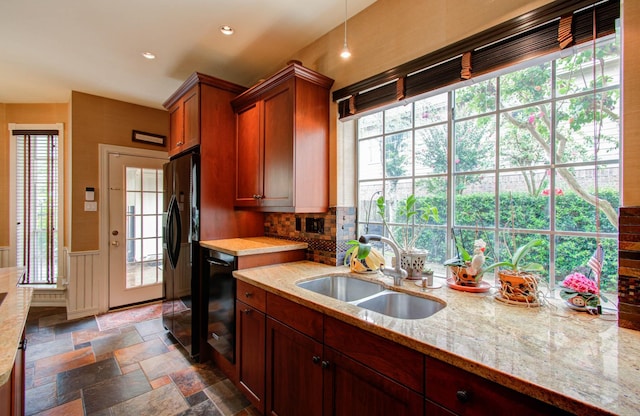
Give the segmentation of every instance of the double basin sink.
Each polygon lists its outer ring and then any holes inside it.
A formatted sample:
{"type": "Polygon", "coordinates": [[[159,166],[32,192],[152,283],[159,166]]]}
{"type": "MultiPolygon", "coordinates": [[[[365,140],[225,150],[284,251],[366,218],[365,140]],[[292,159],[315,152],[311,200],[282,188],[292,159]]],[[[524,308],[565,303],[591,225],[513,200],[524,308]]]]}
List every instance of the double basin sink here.
{"type": "Polygon", "coordinates": [[[345,274],[337,274],[318,277],[313,279],[297,283],[297,286],[335,299],[350,303],[365,309],[396,318],[405,319],[422,319],[432,315],[445,307],[444,303],[434,300],[401,292],[390,290],[380,283],[362,280],[345,274]]]}

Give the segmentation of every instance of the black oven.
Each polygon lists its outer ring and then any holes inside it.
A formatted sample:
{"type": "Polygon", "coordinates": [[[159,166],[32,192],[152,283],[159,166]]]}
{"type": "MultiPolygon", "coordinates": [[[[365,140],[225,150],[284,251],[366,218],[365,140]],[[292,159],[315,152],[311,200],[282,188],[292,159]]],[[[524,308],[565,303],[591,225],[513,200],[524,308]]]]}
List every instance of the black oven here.
{"type": "Polygon", "coordinates": [[[235,303],[236,281],[232,274],[237,268],[237,257],[215,250],[208,250],[204,258],[204,272],[203,277],[208,288],[208,297],[206,342],[210,345],[224,357],[233,364],[235,360],[235,303]]]}

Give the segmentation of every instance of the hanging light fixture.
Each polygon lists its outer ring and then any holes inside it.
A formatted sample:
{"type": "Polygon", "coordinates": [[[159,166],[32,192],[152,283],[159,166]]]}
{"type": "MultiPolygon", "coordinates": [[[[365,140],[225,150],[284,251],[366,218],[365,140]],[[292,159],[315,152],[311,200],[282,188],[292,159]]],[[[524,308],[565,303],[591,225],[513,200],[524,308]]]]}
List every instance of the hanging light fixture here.
{"type": "Polygon", "coordinates": [[[348,47],[347,42],[347,0],[345,0],[345,8],[344,29],[344,44],[341,52],[340,55],[343,59],[348,59],[351,55],[351,53],[348,47]]]}

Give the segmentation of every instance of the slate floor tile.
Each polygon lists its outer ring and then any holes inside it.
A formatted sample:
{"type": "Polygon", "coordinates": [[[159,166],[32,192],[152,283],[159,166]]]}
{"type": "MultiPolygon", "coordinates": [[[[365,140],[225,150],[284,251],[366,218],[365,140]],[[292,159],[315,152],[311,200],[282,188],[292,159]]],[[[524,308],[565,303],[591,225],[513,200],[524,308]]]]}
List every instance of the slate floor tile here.
{"type": "Polygon", "coordinates": [[[181,351],[176,349],[167,353],[141,361],[140,364],[145,373],[150,380],[153,380],[159,377],[177,372],[190,366],[191,364],[187,358],[183,355],[181,351]]]}
{"type": "Polygon", "coordinates": [[[174,385],[169,384],[138,396],[116,405],[110,409],[112,414],[119,415],[129,414],[139,416],[173,416],[189,409],[188,404],[174,385]]]}
{"type": "Polygon", "coordinates": [[[36,381],[40,378],[55,375],[60,372],[90,364],[96,362],[95,357],[91,348],[87,347],[82,349],[69,351],[65,353],[47,357],[36,361],[35,366],[35,372],[34,376],[36,381]]]}
{"type": "Polygon", "coordinates": [[[98,328],[95,318],[91,317],[92,318],[85,318],[80,320],[70,321],[64,323],[56,324],[55,327],[55,331],[56,335],[68,333],[81,330],[97,330],[98,328]]]}
{"type": "Polygon", "coordinates": [[[26,361],[34,361],[74,350],[71,338],[62,338],[47,342],[39,343],[29,341],[26,351],[26,361]]]}
{"type": "Polygon", "coordinates": [[[92,385],[82,390],[83,394],[86,412],[89,414],[105,409],[145,393],[151,390],[151,386],[141,370],[120,376],[114,377],[92,385]]]}
{"type": "Polygon", "coordinates": [[[82,401],[79,397],[78,399],[74,400],[52,408],[39,413],[35,416],[84,416],[84,411],[82,401]]]}
{"type": "Polygon", "coordinates": [[[230,380],[226,379],[211,386],[204,390],[205,393],[221,412],[225,416],[235,415],[235,414],[250,405],[249,404],[248,400],[241,394],[239,392],[230,380]]]}
{"type": "Polygon", "coordinates": [[[33,388],[25,391],[25,415],[28,416],[57,406],[56,383],[51,383],[33,388]]]}
{"type": "Polygon", "coordinates": [[[149,341],[140,343],[114,351],[114,355],[121,367],[136,363],[155,356],[169,352],[168,347],[158,339],[156,338],[149,341]]]}
{"type": "Polygon", "coordinates": [[[199,403],[187,410],[179,414],[179,416],[223,416],[218,409],[209,399],[206,400],[199,403]]]}
{"type": "Polygon", "coordinates": [[[95,355],[97,356],[101,356],[129,346],[143,342],[143,341],[139,334],[135,331],[131,331],[100,338],[91,341],[95,355]]]}
{"type": "Polygon", "coordinates": [[[57,391],[59,396],[84,388],[111,378],[121,374],[120,368],[114,359],[109,359],[59,373],[57,375],[57,391]]]}

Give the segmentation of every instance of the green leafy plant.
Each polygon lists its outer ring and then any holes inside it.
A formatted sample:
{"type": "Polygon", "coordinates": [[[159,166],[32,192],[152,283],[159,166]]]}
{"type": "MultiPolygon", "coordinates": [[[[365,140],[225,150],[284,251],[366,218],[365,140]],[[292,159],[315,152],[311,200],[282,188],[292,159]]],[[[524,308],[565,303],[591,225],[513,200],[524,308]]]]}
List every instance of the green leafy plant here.
{"type": "Polygon", "coordinates": [[[522,263],[523,259],[530,250],[534,247],[542,245],[544,241],[541,239],[534,239],[516,248],[512,255],[510,260],[506,260],[493,263],[483,268],[482,272],[485,273],[501,267],[505,268],[514,272],[514,273],[527,272],[544,272],[544,267],[538,263],[522,263]]]}
{"type": "Polygon", "coordinates": [[[422,206],[416,209],[416,204],[418,200],[414,194],[410,194],[406,199],[399,201],[398,215],[403,218],[404,224],[401,229],[401,240],[400,244],[391,231],[390,227],[386,219],[386,206],[385,199],[382,195],[375,201],[378,209],[378,213],[382,219],[384,225],[387,229],[390,237],[402,250],[409,251],[414,247],[419,235],[415,234],[411,237],[411,228],[410,226],[412,218],[418,215],[426,223],[432,221],[436,223],[440,221],[439,214],[437,207],[431,205],[425,200],[421,201],[422,206]]]}

